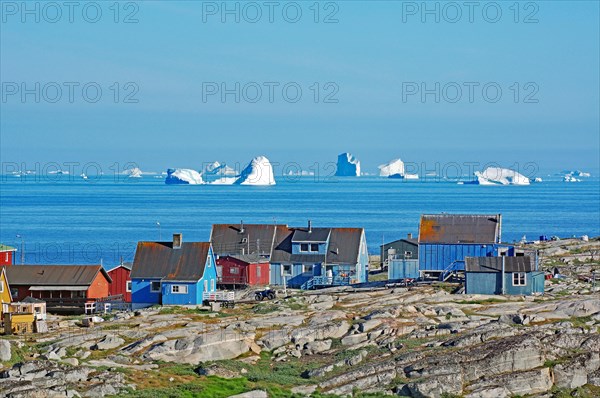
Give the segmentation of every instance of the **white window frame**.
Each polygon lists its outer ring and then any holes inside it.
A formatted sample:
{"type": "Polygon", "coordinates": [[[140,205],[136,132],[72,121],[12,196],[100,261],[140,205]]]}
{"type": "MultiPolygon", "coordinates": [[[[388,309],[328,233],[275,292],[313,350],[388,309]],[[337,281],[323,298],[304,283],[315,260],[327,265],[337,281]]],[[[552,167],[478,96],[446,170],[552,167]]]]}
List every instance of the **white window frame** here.
{"type": "Polygon", "coordinates": [[[153,293],[160,293],[161,291],[161,282],[159,281],[151,281],[150,286],[150,291],[153,293]],[[158,289],[154,289],[153,286],[157,283],[158,285],[158,289]]]}
{"type": "Polygon", "coordinates": [[[210,286],[211,290],[209,291],[214,292],[215,290],[215,280],[213,279],[212,278],[210,282],[210,286]]]}
{"type": "Polygon", "coordinates": [[[240,268],[233,266],[234,267],[230,267],[229,273],[232,275],[239,275],[240,273],[240,268]]]}
{"type": "Polygon", "coordinates": [[[9,253],[7,252],[5,252],[5,262],[8,262],[9,260],[9,253]]]}
{"type": "Polygon", "coordinates": [[[256,270],[256,277],[259,278],[261,277],[261,266],[259,265],[257,265],[256,270]]]}
{"type": "Polygon", "coordinates": [[[313,271],[313,265],[311,264],[303,264],[301,265],[302,269],[302,273],[312,273],[313,271]]]}
{"type": "Polygon", "coordinates": [[[208,289],[208,280],[205,279],[203,282],[204,291],[206,292],[210,291],[208,289]]]}
{"type": "Polygon", "coordinates": [[[524,272],[513,272],[512,275],[512,285],[515,286],[526,286],[527,284],[527,274],[524,272]]]}
{"type": "Polygon", "coordinates": [[[132,281],[126,281],[126,287],[125,291],[128,293],[131,293],[132,291],[132,281]]]}
{"type": "Polygon", "coordinates": [[[0,293],[3,293],[4,291],[4,283],[2,282],[0,282],[0,293]]]}
{"type": "Polygon", "coordinates": [[[291,276],[293,271],[293,266],[290,264],[282,264],[282,272],[283,276],[291,276]],[[286,268],[290,269],[286,272],[286,268]]]}
{"type": "Polygon", "coordinates": [[[186,285],[180,285],[175,284],[171,285],[171,293],[174,294],[188,294],[188,286],[186,285]]]}

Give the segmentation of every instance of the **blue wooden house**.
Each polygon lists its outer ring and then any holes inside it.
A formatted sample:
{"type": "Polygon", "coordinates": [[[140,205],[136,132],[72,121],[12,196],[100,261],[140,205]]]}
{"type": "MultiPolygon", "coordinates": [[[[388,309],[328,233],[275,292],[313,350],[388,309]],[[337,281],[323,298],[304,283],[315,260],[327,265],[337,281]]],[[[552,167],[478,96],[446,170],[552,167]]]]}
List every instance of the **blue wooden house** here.
{"type": "Polygon", "coordinates": [[[418,259],[407,259],[397,256],[397,257],[388,259],[388,280],[393,281],[397,280],[410,279],[416,279],[420,277],[419,266],[418,259]]]}
{"type": "Polygon", "coordinates": [[[510,256],[514,255],[514,247],[501,243],[501,215],[473,215],[451,214],[421,215],[418,240],[419,246],[419,270],[422,276],[437,276],[443,281],[454,272],[465,270],[465,257],[494,257],[502,254],[510,256]]]}
{"type": "Polygon", "coordinates": [[[216,291],[217,276],[216,265],[210,242],[182,242],[182,234],[174,234],[172,242],[138,242],[135,256],[131,272],[132,308],[142,308],[157,304],[162,305],[200,305],[203,300],[203,293],[216,291]]]}
{"type": "Polygon", "coordinates": [[[530,295],[544,292],[545,277],[544,272],[537,269],[537,261],[529,256],[518,256],[514,257],[503,256],[499,257],[467,257],[465,262],[466,264],[465,279],[465,294],[484,294],[493,295],[497,294],[520,295],[530,295]]]}
{"type": "Polygon", "coordinates": [[[277,285],[284,285],[305,289],[321,287],[362,283],[368,281],[368,254],[365,233],[363,228],[313,228],[309,220],[308,227],[290,227],[278,233],[270,260],[271,264],[271,283],[277,285]]]}

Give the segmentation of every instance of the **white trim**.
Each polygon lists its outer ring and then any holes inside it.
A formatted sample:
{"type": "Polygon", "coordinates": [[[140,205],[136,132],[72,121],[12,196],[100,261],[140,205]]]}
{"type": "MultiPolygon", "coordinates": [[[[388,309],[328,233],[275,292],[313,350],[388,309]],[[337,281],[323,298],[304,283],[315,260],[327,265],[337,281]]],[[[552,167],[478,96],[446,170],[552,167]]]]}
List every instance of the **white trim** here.
{"type": "Polygon", "coordinates": [[[128,293],[131,293],[132,291],[132,281],[130,280],[131,281],[126,281],[126,287],[125,291],[128,293]]]}
{"type": "Polygon", "coordinates": [[[174,294],[188,294],[188,286],[186,285],[171,285],[171,293],[174,294]]]}
{"type": "Polygon", "coordinates": [[[527,286],[527,276],[526,272],[513,272],[512,275],[512,286],[527,286]],[[515,283],[515,276],[517,279],[517,283],[515,283]],[[521,282],[522,279],[522,284],[521,282]]]}

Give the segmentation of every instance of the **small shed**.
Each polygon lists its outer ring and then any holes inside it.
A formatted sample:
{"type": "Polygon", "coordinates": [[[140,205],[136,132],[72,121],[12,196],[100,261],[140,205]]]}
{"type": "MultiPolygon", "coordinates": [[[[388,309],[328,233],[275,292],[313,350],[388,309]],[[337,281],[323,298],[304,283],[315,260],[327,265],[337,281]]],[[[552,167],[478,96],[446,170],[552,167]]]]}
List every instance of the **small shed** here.
{"type": "Polygon", "coordinates": [[[131,303],[131,280],[130,275],[131,273],[132,263],[121,263],[107,272],[110,277],[112,281],[109,288],[109,294],[113,297],[118,296],[122,296],[124,302],[131,303]]]}
{"type": "Polygon", "coordinates": [[[270,267],[268,259],[257,254],[241,255],[220,256],[216,261],[217,265],[218,283],[221,285],[268,285],[270,277],[269,272],[270,267]]]}
{"type": "Polygon", "coordinates": [[[34,315],[35,320],[46,320],[46,302],[29,296],[24,299],[17,302],[13,302],[8,305],[8,312],[13,313],[29,313],[34,315]]]}
{"type": "Polygon", "coordinates": [[[467,257],[465,261],[465,294],[485,294],[492,295],[497,294],[520,295],[531,295],[537,293],[543,293],[545,281],[544,272],[536,270],[536,264],[530,256],[518,256],[514,257],[504,256],[499,257],[467,257]]]}
{"type": "Polygon", "coordinates": [[[419,271],[419,263],[417,259],[394,258],[389,260],[388,269],[388,280],[415,279],[419,278],[420,274],[419,271]]]}

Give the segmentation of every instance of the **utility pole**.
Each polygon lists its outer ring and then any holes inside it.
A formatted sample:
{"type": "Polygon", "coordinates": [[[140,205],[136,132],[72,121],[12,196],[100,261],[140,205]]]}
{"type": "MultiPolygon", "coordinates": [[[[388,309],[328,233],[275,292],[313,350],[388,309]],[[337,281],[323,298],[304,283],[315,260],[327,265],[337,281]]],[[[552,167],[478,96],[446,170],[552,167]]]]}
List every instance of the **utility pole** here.
{"type": "Polygon", "coordinates": [[[21,241],[21,265],[24,265],[25,259],[24,244],[24,240],[22,235],[17,233],[16,238],[19,238],[21,241]]]}

